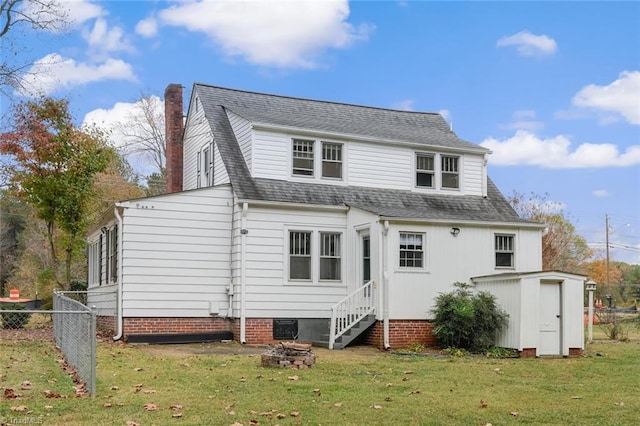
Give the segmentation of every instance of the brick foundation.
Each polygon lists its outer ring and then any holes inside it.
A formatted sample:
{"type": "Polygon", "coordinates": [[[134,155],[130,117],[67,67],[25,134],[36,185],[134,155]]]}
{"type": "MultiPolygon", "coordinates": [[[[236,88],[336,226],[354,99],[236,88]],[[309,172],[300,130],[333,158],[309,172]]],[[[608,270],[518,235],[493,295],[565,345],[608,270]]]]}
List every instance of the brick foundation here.
{"type": "Polygon", "coordinates": [[[536,355],[536,348],[524,348],[523,350],[519,351],[519,356],[522,357],[535,357],[536,355]]]}
{"type": "Polygon", "coordinates": [[[187,333],[231,331],[232,321],[225,318],[212,317],[182,318],[171,317],[167,318],[128,317],[123,319],[123,323],[124,335],[145,334],[187,333]]]}
{"type": "MultiPolygon", "coordinates": [[[[426,320],[389,320],[389,343],[392,349],[406,348],[416,343],[432,347],[437,345],[436,336],[432,334],[433,324],[426,320]]],[[[384,350],[384,327],[382,321],[377,321],[369,330],[364,338],[364,342],[369,345],[374,346],[381,350],[384,350]]]]}
{"type": "Polygon", "coordinates": [[[581,356],[583,352],[584,351],[580,348],[569,348],[569,356],[581,356]]]}
{"type": "Polygon", "coordinates": [[[96,324],[97,330],[101,333],[105,335],[111,336],[115,335],[116,329],[116,316],[97,316],[96,320],[96,324]]]}

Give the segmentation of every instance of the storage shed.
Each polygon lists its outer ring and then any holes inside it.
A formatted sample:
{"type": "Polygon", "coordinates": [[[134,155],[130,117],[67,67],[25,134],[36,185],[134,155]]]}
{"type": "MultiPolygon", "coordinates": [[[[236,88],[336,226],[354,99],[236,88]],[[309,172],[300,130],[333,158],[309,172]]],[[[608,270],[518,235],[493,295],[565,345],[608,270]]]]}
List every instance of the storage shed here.
{"type": "Polygon", "coordinates": [[[512,273],[475,277],[471,279],[478,291],[486,291],[496,296],[498,304],[509,314],[508,325],[497,337],[496,346],[515,349],[523,356],[560,356],[579,355],[584,348],[584,336],[583,313],[585,276],[556,271],[540,271],[542,272],[512,273]]]}

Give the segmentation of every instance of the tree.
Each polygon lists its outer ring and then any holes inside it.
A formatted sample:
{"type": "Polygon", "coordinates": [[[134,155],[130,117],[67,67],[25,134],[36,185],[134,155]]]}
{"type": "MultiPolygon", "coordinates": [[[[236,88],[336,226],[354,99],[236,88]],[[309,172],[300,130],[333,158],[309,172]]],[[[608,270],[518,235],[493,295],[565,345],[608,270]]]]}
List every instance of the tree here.
{"type": "MultiPolygon", "coordinates": [[[[125,155],[138,155],[150,160],[154,167],[154,171],[149,178],[155,180],[159,178],[164,182],[166,177],[165,166],[166,156],[164,107],[159,97],[148,94],[142,93],[140,98],[134,102],[130,116],[125,120],[114,125],[116,132],[121,135],[125,141],[123,149],[125,155]]],[[[149,182],[148,186],[155,196],[158,192],[159,187],[155,187],[153,182],[149,182]]]]}
{"type": "Polygon", "coordinates": [[[61,32],[66,30],[68,14],[59,0],[0,0],[0,42],[3,53],[0,60],[0,90],[4,87],[11,87],[16,88],[20,86],[21,77],[25,70],[30,64],[25,60],[15,58],[21,58],[21,52],[27,47],[18,41],[21,32],[28,29],[32,30],[61,32]]]}
{"type": "Polygon", "coordinates": [[[24,229],[28,221],[28,217],[24,203],[14,197],[6,190],[0,190],[0,296],[5,295],[5,285],[17,265],[20,254],[19,236],[24,229]]]}
{"type": "Polygon", "coordinates": [[[533,193],[528,199],[522,194],[515,192],[507,199],[521,218],[544,223],[547,227],[542,238],[542,258],[543,270],[556,270],[575,273],[585,273],[585,263],[593,256],[593,252],[588,246],[585,239],[577,234],[575,228],[570,222],[559,210],[561,204],[547,201],[548,195],[542,196],[533,193]]]}
{"type": "Polygon", "coordinates": [[[16,105],[12,112],[11,131],[0,134],[0,154],[7,154],[12,160],[5,165],[11,176],[10,184],[13,191],[36,210],[38,219],[44,220],[52,270],[58,272],[58,253],[56,247],[55,232],[58,226],[62,232],[61,238],[65,259],[64,287],[68,288],[71,278],[71,264],[75,253],[81,252],[87,220],[87,211],[94,195],[94,183],[97,174],[105,170],[113,157],[113,149],[106,145],[104,134],[95,129],[77,129],[68,110],[68,101],[45,98],[38,101],[27,101],[16,105]]]}

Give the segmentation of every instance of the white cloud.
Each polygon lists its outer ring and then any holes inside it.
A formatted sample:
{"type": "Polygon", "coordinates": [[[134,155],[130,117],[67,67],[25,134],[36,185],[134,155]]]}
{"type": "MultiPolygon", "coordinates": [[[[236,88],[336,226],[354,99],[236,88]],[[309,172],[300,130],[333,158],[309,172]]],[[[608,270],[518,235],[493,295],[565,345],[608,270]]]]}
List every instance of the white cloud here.
{"type": "Polygon", "coordinates": [[[405,111],[413,111],[414,109],[414,100],[406,99],[407,100],[402,100],[394,103],[392,106],[393,109],[405,111]]]}
{"type": "Polygon", "coordinates": [[[501,141],[494,138],[487,138],[480,144],[494,153],[488,158],[491,164],[504,166],[523,165],[530,165],[548,168],[591,168],[614,167],[628,167],[640,164],[640,145],[629,146],[623,153],[619,152],[618,147],[612,144],[601,144],[583,143],[574,150],[570,150],[571,142],[564,134],[549,138],[540,138],[528,131],[520,130],[512,137],[501,141]]]}
{"type": "MultiPolygon", "coordinates": [[[[119,129],[127,123],[138,122],[143,122],[147,119],[142,115],[142,109],[138,102],[133,103],[119,102],[115,103],[113,107],[108,109],[96,109],[89,112],[85,115],[82,125],[87,126],[94,125],[107,131],[113,144],[125,153],[132,150],[126,149],[133,142],[133,138],[125,136],[119,129]]],[[[142,175],[148,175],[156,170],[152,162],[146,154],[142,153],[133,153],[126,156],[134,170],[142,175]]],[[[158,97],[154,95],[148,98],[151,105],[149,110],[164,114],[164,101],[158,97]]],[[[127,128],[127,131],[135,131],[135,126],[127,128]]]]}
{"type": "Polygon", "coordinates": [[[204,33],[219,46],[227,56],[241,56],[248,62],[253,64],[280,67],[312,68],[317,66],[316,59],[324,51],[331,48],[345,48],[358,40],[366,40],[373,27],[366,24],[356,27],[347,21],[350,12],[347,0],[329,1],[287,1],[283,2],[263,1],[248,2],[232,1],[208,1],[204,0],[177,4],[161,11],[158,16],[162,23],[170,25],[184,27],[191,31],[204,33]]]}
{"type": "Polygon", "coordinates": [[[158,31],[158,24],[157,20],[153,17],[149,17],[140,21],[136,24],[135,31],[138,34],[146,38],[150,38],[156,36],[158,31]]]}
{"type": "Polygon", "coordinates": [[[549,55],[555,53],[557,49],[557,44],[555,40],[545,35],[537,35],[533,34],[528,31],[522,31],[510,36],[503,37],[496,42],[497,47],[515,46],[518,53],[523,56],[549,55]]]}
{"type": "Polygon", "coordinates": [[[133,48],[125,39],[123,28],[116,26],[109,28],[106,20],[100,18],[95,21],[92,31],[87,29],[83,30],[82,35],[88,45],[90,56],[99,58],[104,57],[110,52],[121,51],[134,52],[133,48]]]}
{"type": "Polygon", "coordinates": [[[72,24],[76,26],[81,24],[89,20],[104,16],[108,13],[99,5],[87,0],[62,0],[60,3],[63,7],[67,9],[68,16],[72,24]]]}
{"type": "Polygon", "coordinates": [[[51,0],[51,2],[43,2],[52,7],[43,7],[40,1],[29,1],[18,3],[20,9],[20,13],[39,22],[47,22],[51,24],[47,26],[46,30],[55,33],[61,33],[71,28],[75,28],[88,20],[106,15],[105,10],[100,6],[88,0],[51,0]]]}
{"type": "Polygon", "coordinates": [[[630,124],[640,124],[640,71],[625,71],[619,74],[619,78],[608,85],[604,86],[600,86],[593,84],[587,86],[581,89],[574,97],[572,101],[573,105],[580,108],[588,108],[594,110],[623,116],[630,124]]]}
{"type": "Polygon", "coordinates": [[[536,116],[536,112],[533,110],[518,110],[513,113],[513,121],[509,123],[504,124],[500,124],[499,127],[503,129],[514,130],[519,130],[536,131],[541,129],[544,127],[544,123],[540,121],[535,120],[536,116]]]}
{"type": "Polygon", "coordinates": [[[610,196],[610,193],[606,190],[602,189],[599,189],[595,190],[591,193],[596,197],[601,198],[605,198],[610,196]]]}
{"type": "Polygon", "coordinates": [[[20,93],[27,96],[48,95],[61,88],[67,89],[89,83],[107,80],[119,80],[138,81],[132,70],[131,65],[119,59],[110,58],[99,64],[93,64],[78,62],[73,59],[63,57],[56,53],[52,53],[35,62],[23,78],[20,85],[24,88],[20,93]]]}

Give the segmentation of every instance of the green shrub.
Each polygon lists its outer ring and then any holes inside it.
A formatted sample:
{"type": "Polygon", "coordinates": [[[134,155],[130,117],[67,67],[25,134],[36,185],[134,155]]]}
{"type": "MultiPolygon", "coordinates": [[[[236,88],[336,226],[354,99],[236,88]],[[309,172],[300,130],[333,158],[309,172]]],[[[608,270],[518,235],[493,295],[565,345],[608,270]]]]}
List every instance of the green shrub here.
{"type": "Polygon", "coordinates": [[[12,303],[10,304],[0,304],[0,317],[2,318],[3,328],[8,329],[20,329],[24,327],[29,321],[31,313],[7,312],[4,311],[11,310],[24,310],[25,306],[22,304],[12,303]]]}
{"type": "Polygon", "coordinates": [[[441,346],[460,348],[475,352],[486,350],[494,345],[496,333],[506,326],[508,315],[498,307],[495,296],[485,291],[474,294],[468,283],[454,283],[455,291],[439,294],[436,300],[435,307],[432,311],[435,316],[434,321],[435,326],[433,331],[441,346]]]}

